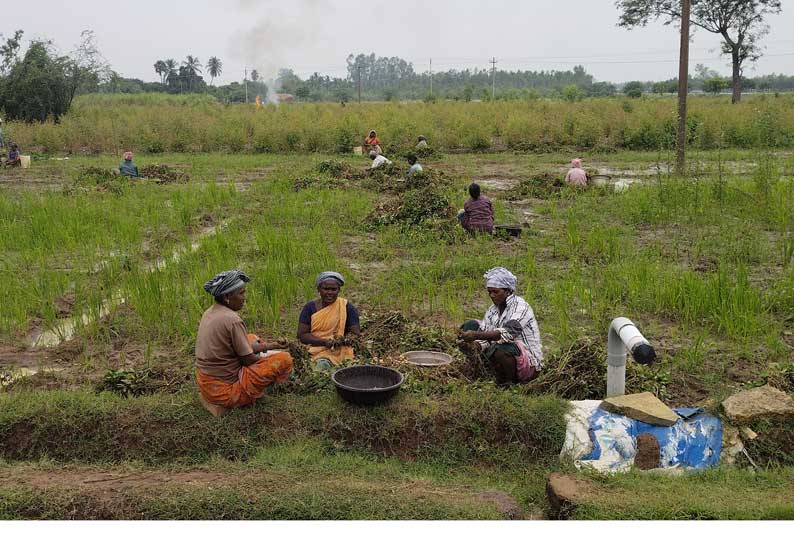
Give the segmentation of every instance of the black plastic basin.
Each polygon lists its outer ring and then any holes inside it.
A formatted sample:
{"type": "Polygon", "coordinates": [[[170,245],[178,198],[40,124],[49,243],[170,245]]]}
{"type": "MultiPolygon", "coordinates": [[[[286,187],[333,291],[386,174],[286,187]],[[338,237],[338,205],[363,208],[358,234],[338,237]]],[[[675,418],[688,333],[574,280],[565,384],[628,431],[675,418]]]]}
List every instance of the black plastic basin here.
{"type": "Polygon", "coordinates": [[[377,366],[367,365],[350,367],[337,371],[332,375],[332,379],[340,396],[346,401],[356,405],[373,406],[387,402],[396,395],[404,381],[404,375],[393,369],[377,366]]]}

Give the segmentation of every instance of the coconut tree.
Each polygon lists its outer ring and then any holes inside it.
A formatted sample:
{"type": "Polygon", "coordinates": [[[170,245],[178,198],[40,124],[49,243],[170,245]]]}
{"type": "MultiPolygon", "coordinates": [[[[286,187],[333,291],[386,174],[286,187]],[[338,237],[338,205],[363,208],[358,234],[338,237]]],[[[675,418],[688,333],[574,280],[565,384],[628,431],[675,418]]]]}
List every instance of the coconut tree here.
{"type": "Polygon", "coordinates": [[[223,71],[223,65],[220,59],[214,56],[209,59],[209,60],[206,66],[208,73],[211,77],[211,86],[213,83],[215,78],[219,77],[223,71]]]}
{"type": "Polygon", "coordinates": [[[194,82],[199,73],[202,73],[201,64],[200,60],[198,58],[191,55],[187,55],[186,60],[182,63],[182,67],[189,80],[189,91],[192,91],[194,82]]]}
{"type": "Polygon", "coordinates": [[[165,61],[159,59],[154,65],[154,69],[156,73],[160,76],[161,80],[161,84],[165,85],[167,77],[169,73],[168,67],[165,61]]]}

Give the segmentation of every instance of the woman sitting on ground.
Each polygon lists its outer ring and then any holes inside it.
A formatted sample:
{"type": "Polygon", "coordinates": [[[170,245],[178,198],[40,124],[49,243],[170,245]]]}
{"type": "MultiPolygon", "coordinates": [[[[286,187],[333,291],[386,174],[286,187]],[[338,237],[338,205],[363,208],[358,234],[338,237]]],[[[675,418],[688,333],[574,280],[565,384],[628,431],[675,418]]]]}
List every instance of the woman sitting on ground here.
{"type": "Polygon", "coordinates": [[[582,168],[582,159],[574,159],[571,164],[571,168],[567,174],[565,181],[568,185],[580,187],[587,187],[587,173],[582,168]]]}
{"type": "Polygon", "coordinates": [[[494,210],[491,200],[485,196],[481,195],[481,188],[478,184],[474,183],[469,186],[470,199],[464,204],[464,210],[459,213],[458,217],[463,228],[470,233],[487,233],[492,234],[494,229],[494,210]]]}
{"type": "Polygon", "coordinates": [[[21,167],[21,155],[19,151],[18,145],[15,143],[11,143],[7,161],[5,162],[6,167],[21,167]]]}
{"type": "Polygon", "coordinates": [[[124,162],[120,165],[119,169],[119,173],[124,176],[131,178],[139,178],[140,176],[138,168],[133,162],[133,153],[128,151],[123,154],[124,162]]]}
{"type": "Polygon", "coordinates": [[[318,277],[315,284],[320,298],[307,303],[300,314],[297,337],[303,344],[309,346],[309,351],[315,364],[315,370],[327,370],[347,359],[354,360],[354,353],[351,343],[361,334],[359,313],[353,305],[339,295],[342,287],[345,283],[343,276],[335,272],[323,272],[318,277]]]}
{"type": "Polygon", "coordinates": [[[273,384],[282,383],[290,377],[293,369],[292,357],[286,352],[268,352],[287,348],[286,341],[266,342],[247,332],[246,325],[237,313],[243,308],[246,298],[246,285],[251,279],[240,270],[232,270],[218,275],[204,285],[204,289],[215,298],[215,304],[204,313],[199,328],[196,343],[197,378],[201,399],[205,404],[230,409],[250,405],[263,396],[266,389],[273,384]]]}
{"type": "Polygon", "coordinates": [[[364,148],[365,152],[375,151],[380,156],[382,153],[382,151],[377,133],[373,130],[365,140],[364,143],[364,148]]]}
{"type": "Polygon", "coordinates": [[[517,279],[511,272],[504,268],[494,268],[486,273],[485,277],[488,294],[494,305],[487,311],[482,322],[471,320],[466,322],[461,328],[459,335],[461,348],[465,353],[476,357],[483,356],[495,374],[497,385],[504,386],[515,383],[529,382],[537,377],[542,368],[543,356],[539,328],[532,309],[524,299],[516,295],[517,279]]]}

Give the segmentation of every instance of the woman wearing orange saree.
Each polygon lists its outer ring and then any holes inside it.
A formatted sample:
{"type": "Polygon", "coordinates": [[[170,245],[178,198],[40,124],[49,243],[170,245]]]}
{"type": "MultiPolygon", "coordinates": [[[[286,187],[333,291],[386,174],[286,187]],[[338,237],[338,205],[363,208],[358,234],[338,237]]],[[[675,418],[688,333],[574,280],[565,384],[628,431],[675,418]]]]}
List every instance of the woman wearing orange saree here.
{"type": "Polygon", "coordinates": [[[239,269],[219,274],[204,285],[205,290],[215,298],[215,304],[204,313],[199,327],[196,344],[197,381],[202,402],[208,410],[217,416],[222,415],[225,409],[232,409],[252,404],[264,395],[268,387],[288,380],[293,370],[293,362],[289,353],[277,351],[287,347],[286,341],[265,342],[248,332],[244,322],[237,313],[244,307],[246,299],[246,285],[251,279],[239,269]]]}
{"type": "Polygon", "coordinates": [[[348,359],[354,359],[354,352],[351,344],[352,340],[360,334],[360,322],[359,313],[353,305],[339,296],[342,287],[345,283],[344,278],[337,272],[324,272],[319,275],[316,281],[319,298],[306,304],[301,312],[298,329],[298,339],[309,348],[316,370],[328,370],[348,359]]]}

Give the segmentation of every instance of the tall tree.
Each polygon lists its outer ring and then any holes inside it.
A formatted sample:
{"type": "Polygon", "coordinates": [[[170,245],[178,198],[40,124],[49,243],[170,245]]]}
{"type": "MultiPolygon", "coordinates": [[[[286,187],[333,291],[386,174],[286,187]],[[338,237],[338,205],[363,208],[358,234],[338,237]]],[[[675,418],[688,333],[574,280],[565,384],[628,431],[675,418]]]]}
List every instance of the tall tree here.
{"type": "Polygon", "coordinates": [[[220,59],[214,56],[209,59],[206,68],[211,78],[211,86],[213,83],[215,78],[219,77],[223,71],[223,65],[220,59]]]}
{"type": "Polygon", "coordinates": [[[24,33],[22,30],[17,30],[12,37],[7,39],[5,43],[0,48],[0,74],[6,74],[18,60],[18,53],[21,47],[21,40],[24,33]]]}
{"type": "Polygon", "coordinates": [[[154,65],[155,72],[159,75],[161,80],[161,84],[166,85],[166,80],[169,74],[169,70],[166,62],[162,60],[158,60],[154,65]]]}
{"type": "Polygon", "coordinates": [[[47,42],[33,41],[22,60],[14,63],[5,79],[0,97],[0,104],[10,120],[23,120],[30,123],[38,121],[42,122],[52,117],[56,122],[68,111],[70,103],[71,83],[66,63],[72,61],[64,57],[56,58],[51,53],[51,44],[47,42]]]}
{"type": "Polygon", "coordinates": [[[259,74],[258,70],[255,69],[251,71],[251,81],[256,82],[258,82],[260,78],[260,74],[259,74]]]}
{"type": "MultiPolygon", "coordinates": [[[[722,51],[731,57],[732,73],[733,103],[737,103],[741,100],[743,67],[746,61],[755,62],[762,54],[760,40],[770,31],[763,19],[768,15],[780,13],[781,9],[781,0],[691,0],[691,24],[712,33],[722,36],[722,51]]],[[[647,25],[650,20],[664,19],[664,24],[670,24],[681,20],[681,0],[618,0],[616,4],[620,11],[619,26],[630,28],[647,25]]]]}
{"type": "Polygon", "coordinates": [[[199,59],[191,55],[188,55],[182,64],[180,72],[180,76],[188,80],[188,87],[189,91],[193,91],[195,80],[202,71],[201,67],[201,63],[199,59]]]}

